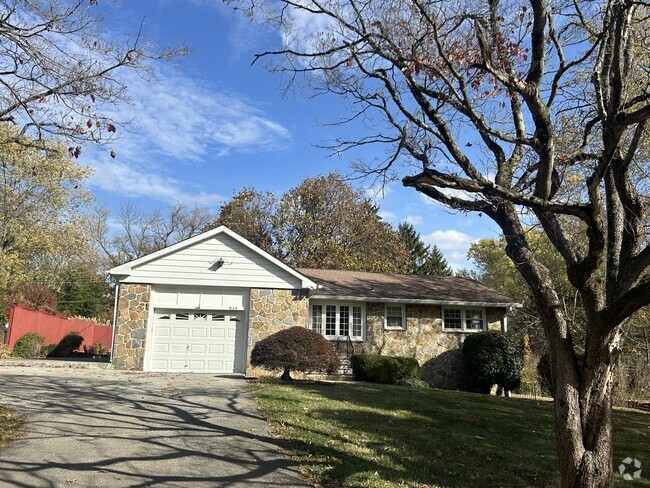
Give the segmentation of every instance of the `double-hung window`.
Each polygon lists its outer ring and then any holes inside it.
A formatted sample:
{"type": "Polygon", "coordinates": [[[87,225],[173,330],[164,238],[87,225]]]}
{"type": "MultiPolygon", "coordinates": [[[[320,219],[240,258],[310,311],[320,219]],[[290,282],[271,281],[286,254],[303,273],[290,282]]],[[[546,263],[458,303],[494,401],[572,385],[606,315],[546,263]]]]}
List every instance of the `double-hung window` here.
{"type": "Polygon", "coordinates": [[[319,303],[311,305],[310,316],[310,326],[312,330],[321,334],[330,339],[348,336],[354,340],[363,340],[364,318],[364,307],[360,304],[319,303]]]}
{"type": "Polygon", "coordinates": [[[405,309],[404,305],[398,304],[387,304],[385,307],[385,317],[384,328],[388,330],[403,330],[405,327],[406,318],[405,320],[405,309]]]}
{"type": "Polygon", "coordinates": [[[485,309],[481,308],[455,307],[443,307],[443,330],[447,331],[464,332],[480,331],[486,329],[485,309]]]}

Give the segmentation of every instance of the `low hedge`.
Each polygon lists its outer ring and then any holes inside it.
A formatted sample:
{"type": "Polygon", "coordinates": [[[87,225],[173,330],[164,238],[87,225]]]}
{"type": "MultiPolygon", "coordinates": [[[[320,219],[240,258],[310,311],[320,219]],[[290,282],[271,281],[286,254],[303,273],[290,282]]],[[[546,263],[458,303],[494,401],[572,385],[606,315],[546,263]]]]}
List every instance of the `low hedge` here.
{"type": "Polygon", "coordinates": [[[351,357],[353,371],[356,381],[362,381],[387,384],[396,384],[399,380],[411,378],[420,379],[420,366],[416,359],[408,357],[396,357],[366,354],[359,354],[351,357]]]}

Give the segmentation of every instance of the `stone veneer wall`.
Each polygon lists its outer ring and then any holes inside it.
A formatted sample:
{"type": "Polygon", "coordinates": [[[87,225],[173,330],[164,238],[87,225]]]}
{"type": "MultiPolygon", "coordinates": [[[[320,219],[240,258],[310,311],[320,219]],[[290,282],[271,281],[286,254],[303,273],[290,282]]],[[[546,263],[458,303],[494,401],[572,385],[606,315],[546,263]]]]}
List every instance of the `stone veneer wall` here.
{"type": "Polygon", "coordinates": [[[151,285],[139,284],[120,284],[114,343],[114,354],[112,360],[113,367],[117,369],[142,371],[143,367],[144,356],[151,290],[151,285]]]}
{"type": "Polygon", "coordinates": [[[309,315],[309,300],[307,296],[299,291],[271,289],[251,289],[250,296],[249,323],[247,357],[246,376],[262,376],[270,374],[261,368],[253,368],[250,364],[251,351],[256,343],[274,333],[293,326],[307,327],[309,315]]]}
{"type": "MultiPolygon", "coordinates": [[[[461,344],[467,334],[442,331],[442,306],[426,305],[406,305],[406,330],[384,330],[385,303],[366,303],[366,325],[367,329],[365,342],[356,345],[357,352],[362,352],[392,356],[404,356],[416,358],[421,365],[424,378],[434,386],[441,388],[457,389],[461,386],[463,367],[461,344]]],[[[490,308],[485,311],[489,330],[501,330],[501,321],[505,314],[505,309],[490,308]]]]}

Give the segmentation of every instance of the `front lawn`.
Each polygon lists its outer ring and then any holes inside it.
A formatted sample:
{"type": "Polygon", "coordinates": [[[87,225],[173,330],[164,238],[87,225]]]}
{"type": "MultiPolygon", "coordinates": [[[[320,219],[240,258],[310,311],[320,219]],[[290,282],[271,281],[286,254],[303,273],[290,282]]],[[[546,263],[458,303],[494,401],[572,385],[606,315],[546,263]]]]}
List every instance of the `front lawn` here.
{"type": "Polygon", "coordinates": [[[20,436],[23,430],[24,421],[22,416],[16,412],[3,405],[0,405],[0,447],[2,447],[13,440],[20,436]]]}
{"type": "MultiPolygon", "coordinates": [[[[273,431],[287,441],[287,446],[301,465],[302,472],[312,481],[328,486],[378,487],[407,486],[422,488],[438,486],[466,486],[549,487],[558,485],[551,403],[547,402],[427,389],[420,389],[363,383],[349,384],[300,384],[252,383],[251,390],[262,412],[270,421],[273,431]]],[[[615,464],[628,456],[641,460],[649,474],[635,481],[626,481],[619,477],[616,484],[622,487],[650,487],[650,415],[642,412],[615,411],[615,464]]]]}

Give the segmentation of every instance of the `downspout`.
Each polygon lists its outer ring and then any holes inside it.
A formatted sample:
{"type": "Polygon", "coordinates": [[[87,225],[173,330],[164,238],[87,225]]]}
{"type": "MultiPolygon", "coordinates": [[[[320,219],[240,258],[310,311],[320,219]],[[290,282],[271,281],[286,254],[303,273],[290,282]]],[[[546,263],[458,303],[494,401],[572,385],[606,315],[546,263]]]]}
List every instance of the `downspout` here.
{"type": "Polygon", "coordinates": [[[112,365],[116,350],[115,331],[116,328],[117,310],[119,293],[120,283],[118,279],[115,289],[114,308],[114,312],[112,328],[112,344],[110,362],[112,365]]]}

